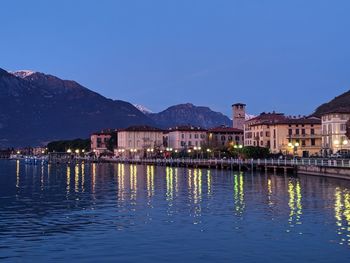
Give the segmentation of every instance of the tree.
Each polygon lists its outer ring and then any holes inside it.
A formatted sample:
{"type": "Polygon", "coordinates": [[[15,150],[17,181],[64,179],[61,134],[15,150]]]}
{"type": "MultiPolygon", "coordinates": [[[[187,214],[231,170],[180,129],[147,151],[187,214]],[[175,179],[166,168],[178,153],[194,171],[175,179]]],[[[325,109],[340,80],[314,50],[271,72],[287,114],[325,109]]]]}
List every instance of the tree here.
{"type": "Polygon", "coordinates": [[[240,148],[236,148],[230,147],[228,150],[232,156],[236,158],[239,157],[249,159],[253,158],[254,159],[262,158],[266,158],[270,155],[270,151],[269,148],[253,146],[245,146],[247,147],[240,148]]]}
{"type": "Polygon", "coordinates": [[[73,150],[77,149],[89,151],[90,149],[90,139],[77,139],[73,140],[67,140],[55,141],[48,143],[47,147],[48,147],[49,152],[65,152],[69,149],[73,150]]]}

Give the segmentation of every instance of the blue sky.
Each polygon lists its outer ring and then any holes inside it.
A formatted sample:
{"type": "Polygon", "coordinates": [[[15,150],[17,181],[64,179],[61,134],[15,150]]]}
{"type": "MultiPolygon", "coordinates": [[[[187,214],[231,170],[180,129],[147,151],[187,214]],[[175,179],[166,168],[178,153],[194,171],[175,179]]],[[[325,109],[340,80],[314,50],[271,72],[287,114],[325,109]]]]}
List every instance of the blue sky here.
{"type": "Polygon", "coordinates": [[[1,1],[0,30],[0,67],[8,70],[29,69],[51,74],[66,79],[74,79],[89,88],[113,99],[120,99],[144,105],[155,111],[160,111],[171,105],[188,102],[209,107],[230,115],[230,105],[235,102],[246,102],[250,113],[275,110],[291,114],[307,114],[312,112],[316,106],[350,89],[350,1],[344,0],[211,0],[147,0],[113,0],[74,0],[39,0],[25,1],[1,1]]]}

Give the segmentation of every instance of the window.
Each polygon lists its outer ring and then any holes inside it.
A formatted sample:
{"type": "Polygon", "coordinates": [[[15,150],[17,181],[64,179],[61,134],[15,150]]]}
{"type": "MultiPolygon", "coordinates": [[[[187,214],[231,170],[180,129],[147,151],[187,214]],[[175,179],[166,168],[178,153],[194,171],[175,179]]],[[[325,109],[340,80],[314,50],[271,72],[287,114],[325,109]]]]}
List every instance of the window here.
{"type": "Polygon", "coordinates": [[[299,135],[300,133],[299,129],[296,129],[296,135],[299,135]]]}
{"type": "Polygon", "coordinates": [[[302,135],[305,135],[305,129],[302,129],[302,135]]]}
{"type": "Polygon", "coordinates": [[[188,141],[188,146],[192,146],[192,142],[190,141],[188,141]]]}
{"type": "Polygon", "coordinates": [[[288,132],[289,136],[293,135],[292,134],[292,129],[289,129],[288,132]]]}
{"type": "Polygon", "coordinates": [[[185,141],[181,141],[181,145],[183,148],[186,144],[185,141]]]}
{"type": "Polygon", "coordinates": [[[184,139],[185,137],[185,135],[183,134],[181,134],[181,138],[184,139]]]}
{"type": "Polygon", "coordinates": [[[346,131],[346,124],[340,124],[340,131],[346,131]]]}
{"type": "Polygon", "coordinates": [[[315,146],[316,144],[315,143],[315,139],[313,138],[311,138],[311,146],[315,146]]]}
{"type": "Polygon", "coordinates": [[[232,136],[228,136],[228,140],[231,141],[232,141],[233,137],[232,139],[232,136]]]}
{"type": "Polygon", "coordinates": [[[312,128],[310,131],[311,135],[314,135],[315,133],[314,129],[312,128]]]}
{"type": "Polygon", "coordinates": [[[302,140],[302,146],[305,147],[306,145],[306,141],[304,140],[302,140]]]}
{"type": "Polygon", "coordinates": [[[197,135],[196,133],[194,136],[195,139],[198,139],[199,137],[198,133],[197,135]]]}
{"type": "Polygon", "coordinates": [[[221,141],[225,141],[226,139],[226,137],[225,136],[221,136],[221,141]]]}
{"type": "Polygon", "coordinates": [[[189,134],[189,138],[191,139],[192,138],[192,134],[189,134]]]}
{"type": "Polygon", "coordinates": [[[260,145],[263,146],[263,141],[260,141],[260,145]]]}
{"type": "Polygon", "coordinates": [[[239,136],[235,136],[235,141],[238,142],[240,141],[240,137],[239,136]]]}

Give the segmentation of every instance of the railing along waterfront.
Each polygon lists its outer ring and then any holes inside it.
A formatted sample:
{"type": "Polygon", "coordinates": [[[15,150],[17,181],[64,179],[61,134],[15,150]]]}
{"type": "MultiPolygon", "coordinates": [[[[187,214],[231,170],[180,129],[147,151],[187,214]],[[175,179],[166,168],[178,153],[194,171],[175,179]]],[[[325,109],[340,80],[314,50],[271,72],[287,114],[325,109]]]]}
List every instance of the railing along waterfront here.
{"type": "Polygon", "coordinates": [[[103,158],[102,160],[115,162],[132,163],[154,164],[159,165],[163,165],[178,166],[182,165],[201,166],[235,166],[239,165],[252,166],[281,166],[285,167],[308,166],[331,167],[350,168],[350,159],[325,159],[313,158],[291,159],[199,159],[177,158],[155,158],[139,159],[117,158],[103,158]]]}

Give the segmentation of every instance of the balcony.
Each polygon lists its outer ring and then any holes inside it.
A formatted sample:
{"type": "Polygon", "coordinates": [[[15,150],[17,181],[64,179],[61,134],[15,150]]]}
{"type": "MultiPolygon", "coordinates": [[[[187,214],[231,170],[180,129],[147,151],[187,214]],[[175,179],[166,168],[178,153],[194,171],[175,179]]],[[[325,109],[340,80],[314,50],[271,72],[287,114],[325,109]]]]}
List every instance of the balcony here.
{"type": "Polygon", "coordinates": [[[291,139],[304,139],[313,138],[317,138],[321,139],[322,135],[320,134],[290,134],[287,136],[291,139]]]}

